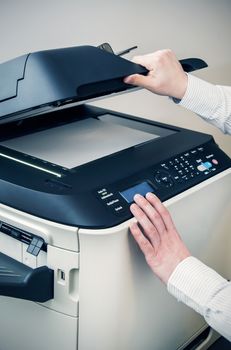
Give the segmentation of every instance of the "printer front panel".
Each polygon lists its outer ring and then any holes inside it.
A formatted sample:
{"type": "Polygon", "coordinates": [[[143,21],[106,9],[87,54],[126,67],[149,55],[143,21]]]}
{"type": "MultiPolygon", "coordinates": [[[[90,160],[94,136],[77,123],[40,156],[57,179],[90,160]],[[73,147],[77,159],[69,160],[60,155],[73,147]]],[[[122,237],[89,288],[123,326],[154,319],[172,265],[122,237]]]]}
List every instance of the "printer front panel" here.
{"type": "MultiPolygon", "coordinates": [[[[79,258],[78,229],[43,220],[2,205],[0,207],[0,253],[12,258],[17,262],[20,262],[34,270],[42,266],[47,266],[53,271],[54,279],[54,298],[43,303],[33,302],[1,295],[0,298],[0,338],[1,340],[0,349],[9,350],[18,350],[20,345],[20,349],[28,350],[53,349],[60,350],[66,347],[72,350],[76,350],[78,333],[78,321],[79,285],[78,281],[79,277],[79,258]],[[31,242],[37,242],[40,247],[43,241],[43,246],[37,254],[30,253],[31,242]],[[14,337],[10,335],[12,328],[18,329],[14,337]],[[37,332],[39,334],[38,343],[35,340],[37,332]],[[33,346],[31,345],[34,340],[33,346]]],[[[0,277],[0,295],[1,293],[1,275],[0,277]]],[[[40,284],[37,288],[44,288],[40,284]]],[[[1,274],[6,272],[1,271],[1,274]]]]}

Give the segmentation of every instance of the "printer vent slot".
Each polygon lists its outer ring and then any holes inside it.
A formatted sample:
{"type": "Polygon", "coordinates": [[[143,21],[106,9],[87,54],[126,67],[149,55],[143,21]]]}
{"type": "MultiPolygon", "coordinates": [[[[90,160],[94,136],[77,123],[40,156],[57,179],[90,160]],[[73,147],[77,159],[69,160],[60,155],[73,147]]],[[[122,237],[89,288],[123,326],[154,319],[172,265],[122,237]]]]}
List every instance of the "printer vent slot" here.
{"type": "Polygon", "coordinates": [[[26,231],[22,230],[10,225],[3,222],[0,222],[0,231],[5,234],[30,246],[31,244],[36,245],[38,243],[34,244],[32,242],[32,241],[35,242],[40,242],[40,249],[46,252],[47,250],[47,245],[42,238],[26,231]]]}
{"type": "Polygon", "coordinates": [[[1,231],[6,234],[9,235],[11,235],[11,229],[8,225],[4,224],[2,224],[1,227],[1,231]]]}
{"type": "Polygon", "coordinates": [[[32,235],[28,233],[24,232],[21,232],[21,241],[29,245],[30,245],[30,244],[32,240],[32,235]]]}

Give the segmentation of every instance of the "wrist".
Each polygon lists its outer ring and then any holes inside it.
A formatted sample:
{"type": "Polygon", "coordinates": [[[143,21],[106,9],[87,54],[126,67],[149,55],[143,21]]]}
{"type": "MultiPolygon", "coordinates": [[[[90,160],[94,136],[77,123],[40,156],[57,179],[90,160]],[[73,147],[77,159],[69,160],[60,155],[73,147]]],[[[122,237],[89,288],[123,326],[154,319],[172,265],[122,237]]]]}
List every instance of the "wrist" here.
{"type": "Polygon", "coordinates": [[[184,71],[182,75],[178,81],[178,82],[173,91],[173,93],[171,97],[175,98],[173,99],[181,100],[184,96],[186,92],[188,83],[188,76],[184,71]]]}
{"type": "Polygon", "coordinates": [[[186,251],[178,256],[175,256],[168,258],[168,261],[153,268],[152,268],[154,273],[156,274],[163,283],[167,285],[170,278],[174,272],[181,263],[182,261],[191,256],[191,255],[187,249],[186,250],[186,251]]]}

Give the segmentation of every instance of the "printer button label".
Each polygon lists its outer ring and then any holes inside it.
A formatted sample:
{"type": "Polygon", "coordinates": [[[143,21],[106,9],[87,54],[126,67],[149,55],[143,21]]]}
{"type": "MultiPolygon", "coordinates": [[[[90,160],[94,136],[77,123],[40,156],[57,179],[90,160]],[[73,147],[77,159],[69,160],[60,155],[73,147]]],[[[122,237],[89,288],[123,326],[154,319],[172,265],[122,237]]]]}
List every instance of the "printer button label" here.
{"type": "Polygon", "coordinates": [[[108,205],[106,206],[111,206],[119,202],[119,199],[114,199],[106,203],[108,205]]]}
{"type": "Polygon", "coordinates": [[[108,193],[102,196],[101,197],[102,200],[104,200],[114,195],[112,194],[114,193],[108,193]]]}
{"type": "Polygon", "coordinates": [[[107,192],[106,188],[101,188],[103,189],[100,189],[96,192],[100,195],[101,195],[105,192],[107,192]]]}
{"type": "Polygon", "coordinates": [[[117,215],[124,215],[126,213],[126,209],[121,205],[114,207],[114,213],[117,215]]]}

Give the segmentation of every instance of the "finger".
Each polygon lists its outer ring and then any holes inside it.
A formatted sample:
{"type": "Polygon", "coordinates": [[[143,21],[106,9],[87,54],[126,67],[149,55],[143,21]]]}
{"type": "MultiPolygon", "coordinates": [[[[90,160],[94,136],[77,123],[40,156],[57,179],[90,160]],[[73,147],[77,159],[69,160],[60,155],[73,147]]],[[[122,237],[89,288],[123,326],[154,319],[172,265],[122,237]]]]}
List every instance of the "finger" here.
{"type": "Polygon", "coordinates": [[[132,60],[133,63],[134,61],[134,63],[142,65],[144,67],[149,70],[149,71],[153,69],[153,54],[146,54],[148,55],[138,56],[134,56],[132,60]]]}
{"type": "Polygon", "coordinates": [[[153,246],[154,246],[158,247],[160,243],[160,237],[158,232],[155,227],[152,223],[147,216],[139,206],[135,204],[132,204],[130,208],[131,211],[134,216],[135,217],[142,228],[147,238],[149,239],[153,246]]]}
{"type": "Polygon", "coordinates": [[[134,197],[134,200],[137,205],[141,208],[148,217],[155,227],[160,234],[164,234],[163,233],[166,229],[166,228],[161,216],[160,215],[157,211],[151,204],[147,199],[142,196],[138,194],[137,193],[134,197]]]}
{"type": "Polygon", "coordinates": [[[151,244],[148,239],[144,236],[142,232],[138,226],[138,224],[133,222],[130,226],[130,231],[141,250],[147,259],[155,255],[155,249],[151,244]]]}
{"type": "Polygon", "coordinates": [[[124,77],[124,82],[128,84],[129,84],[146,88],[150,85],[149,78],[150,77],[138,74],[134,74],[129,76],[125,78],[124,77]]]}
{"type": "Polygon", "coordinates": [[[164,223],[167,230],[175,229],[175,225],[174,225],[173,221],[169,212],[166,208],[162,203],[159,198],[152,193],[147,193],[146,195],[146,199],[150,202],[159,214],[161,217],[164,223]]]}

